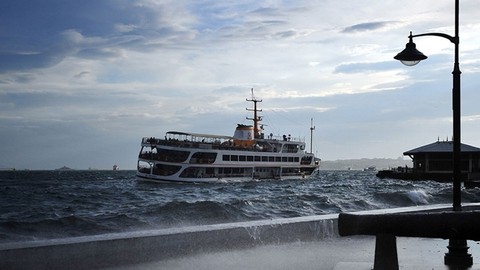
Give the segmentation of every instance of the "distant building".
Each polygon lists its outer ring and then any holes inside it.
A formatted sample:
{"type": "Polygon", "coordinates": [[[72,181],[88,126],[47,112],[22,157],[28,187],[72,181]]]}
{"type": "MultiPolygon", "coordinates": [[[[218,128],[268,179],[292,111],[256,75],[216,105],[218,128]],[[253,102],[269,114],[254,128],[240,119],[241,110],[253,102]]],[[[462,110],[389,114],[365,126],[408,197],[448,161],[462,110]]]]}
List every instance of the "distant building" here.
{"type": "MultiPolygon", "coordinates": [[[[432,180],[445,182],[452,181],[453,173],[453,141],[438,141],[433,143],[426,145],[404,152],[403,154],[411,158],[413,162],[413,168],[397,168],[390,170],[378,171],[377,176],[381,178],[390,178],[414,180],[432,180]]],[[[461,143],[461,176],[463,181],[467,180],[471,175],[480,173],[480,148],[475,147],[461,143]]]]}

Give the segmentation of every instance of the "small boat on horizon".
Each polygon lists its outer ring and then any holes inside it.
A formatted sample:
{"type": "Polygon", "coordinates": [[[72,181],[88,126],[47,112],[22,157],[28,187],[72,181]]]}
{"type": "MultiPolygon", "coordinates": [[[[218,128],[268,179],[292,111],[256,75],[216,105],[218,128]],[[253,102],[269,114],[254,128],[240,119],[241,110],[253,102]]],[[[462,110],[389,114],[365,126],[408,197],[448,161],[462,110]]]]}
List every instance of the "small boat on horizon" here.
{"type": "Polygon", "coordinates": [[[66,166],[62,166],[62,167],[55,169],[55,171],[69,171],[73,170],[73,169],[66,166]]]}
{"type": "Polygon", "coordinates": [[[262,119],[257,113],[262,111],[257,108],[257,103],[262,101],[254,97],[252,88],[252,98],[246,100],[253,103],[253,109],[246,109],[253,112],[253,118],[246,118],[253,121],[253,125],[238,124],[233,136],[213,135],[172,131],[168,131],[163,139],[152,137],[143,137],[141,143],[141,148],[138,158],[136,175],[138,180],[163,183],[167,182],[223,182],[262,179],[279,179],[304,178],[310,175],[319,167],[320,161],[314,154],[306,151],[306,143],[299,138],[294,138],[290,135],[275,136],[271,133],[265,137],[263,127],[259,127],[259,123],[262,119]]]}

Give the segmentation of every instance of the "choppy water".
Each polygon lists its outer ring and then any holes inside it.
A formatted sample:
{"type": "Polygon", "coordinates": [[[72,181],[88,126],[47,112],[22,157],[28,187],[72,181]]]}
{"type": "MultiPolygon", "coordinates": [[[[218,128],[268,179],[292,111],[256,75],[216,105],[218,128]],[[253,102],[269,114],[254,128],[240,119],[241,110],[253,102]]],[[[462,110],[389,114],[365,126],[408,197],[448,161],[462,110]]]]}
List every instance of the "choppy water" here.
{"type": "MultiPolygon", "coordinates": [[[[418,182],[378,179],[373,172],[353,171],[322,171],[308,179],[206,184],[158,184],[140,183],[135,180],[135,171],[1,171],[0,176],[0,243],[127,231],[243,221],[335,213],[349,211],[443,203],[451,203],[452,193],[451,184],[426,181],[418,182]]],[[[462,202],[480,202],[480,189],[462,190],[462,202]]]]}

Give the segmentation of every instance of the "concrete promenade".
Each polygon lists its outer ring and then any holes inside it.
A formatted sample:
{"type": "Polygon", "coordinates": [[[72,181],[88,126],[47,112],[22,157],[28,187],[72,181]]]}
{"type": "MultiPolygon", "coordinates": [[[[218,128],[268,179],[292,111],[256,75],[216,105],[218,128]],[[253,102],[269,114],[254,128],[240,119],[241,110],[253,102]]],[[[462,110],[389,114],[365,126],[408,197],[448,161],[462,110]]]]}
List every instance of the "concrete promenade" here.
{"type": "MultiPolygon", "coordinates": [[[[308,270],[313,269],[324,270],[369,270],[373,268],[375,237],[357,236],[358,237],[333,238],[312,242],[299,242],[277,245],[269,245],[246,249],[206,253],[128,266],[109,268],[109,270],[160,269],[183,270],[191,269],[206,270],[217,270],[224,269],[233,270],[256,269],[277,269],[308,270]]],[[[417,238],[397,238],[397,244],[400,269],[409,270],[445,270],[450,269],[443,265],[443,257],[447,250],[448,240],[417,238]]],[[[474,258],[474,266],[470,269],[480,269],[480,264],[476,261],[480,260],[480,244],[469,240],[470,252],[474,258]]]]}
{"type": "MultiPolygon", "coordinates": [[[[367,236],[339,237],[337,230],[337,214],[211,225],[91,236],[30,242],[4,244],[0,245],[0,269],[210,269],[337,269],[372,269],[374,260],[375,238],[367,236]]],[[[397,240],[398,257],[401,269],[447,269],[443,264],[443,257],[447,250],[448,240],[416,238],[399,238],[397,240]]],[[[419,211],[435,211],[450,208],[449,204],[365,211],[367,213],[395,213],[419,211]]],[[[477,242],[469,241],[470,252],[475,260],[472,269],[480,269],[480,247],[477,242]]],[[[480,208],[480,204],[470,204],[471,207],[480,208]]]]}

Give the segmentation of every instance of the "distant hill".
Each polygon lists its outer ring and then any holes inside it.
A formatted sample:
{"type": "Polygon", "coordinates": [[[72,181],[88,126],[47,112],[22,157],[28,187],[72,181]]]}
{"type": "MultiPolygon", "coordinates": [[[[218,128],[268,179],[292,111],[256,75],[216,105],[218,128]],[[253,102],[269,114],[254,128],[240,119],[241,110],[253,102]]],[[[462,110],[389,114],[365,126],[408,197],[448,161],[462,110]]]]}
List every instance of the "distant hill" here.
{"type": "Polygon", "coordinates": [[[320,166],[320,170],[362,170],[368,167],[375,166],[379,170],[399,167],[403,167],[407,166],[411,168],[413,165],[411,159],[402,159],[401,157],[396,159],[382,158],[377,158],[369,159],[365,158],[359,159],[333,160],[335,161],[322,160],[320,166]]]}

